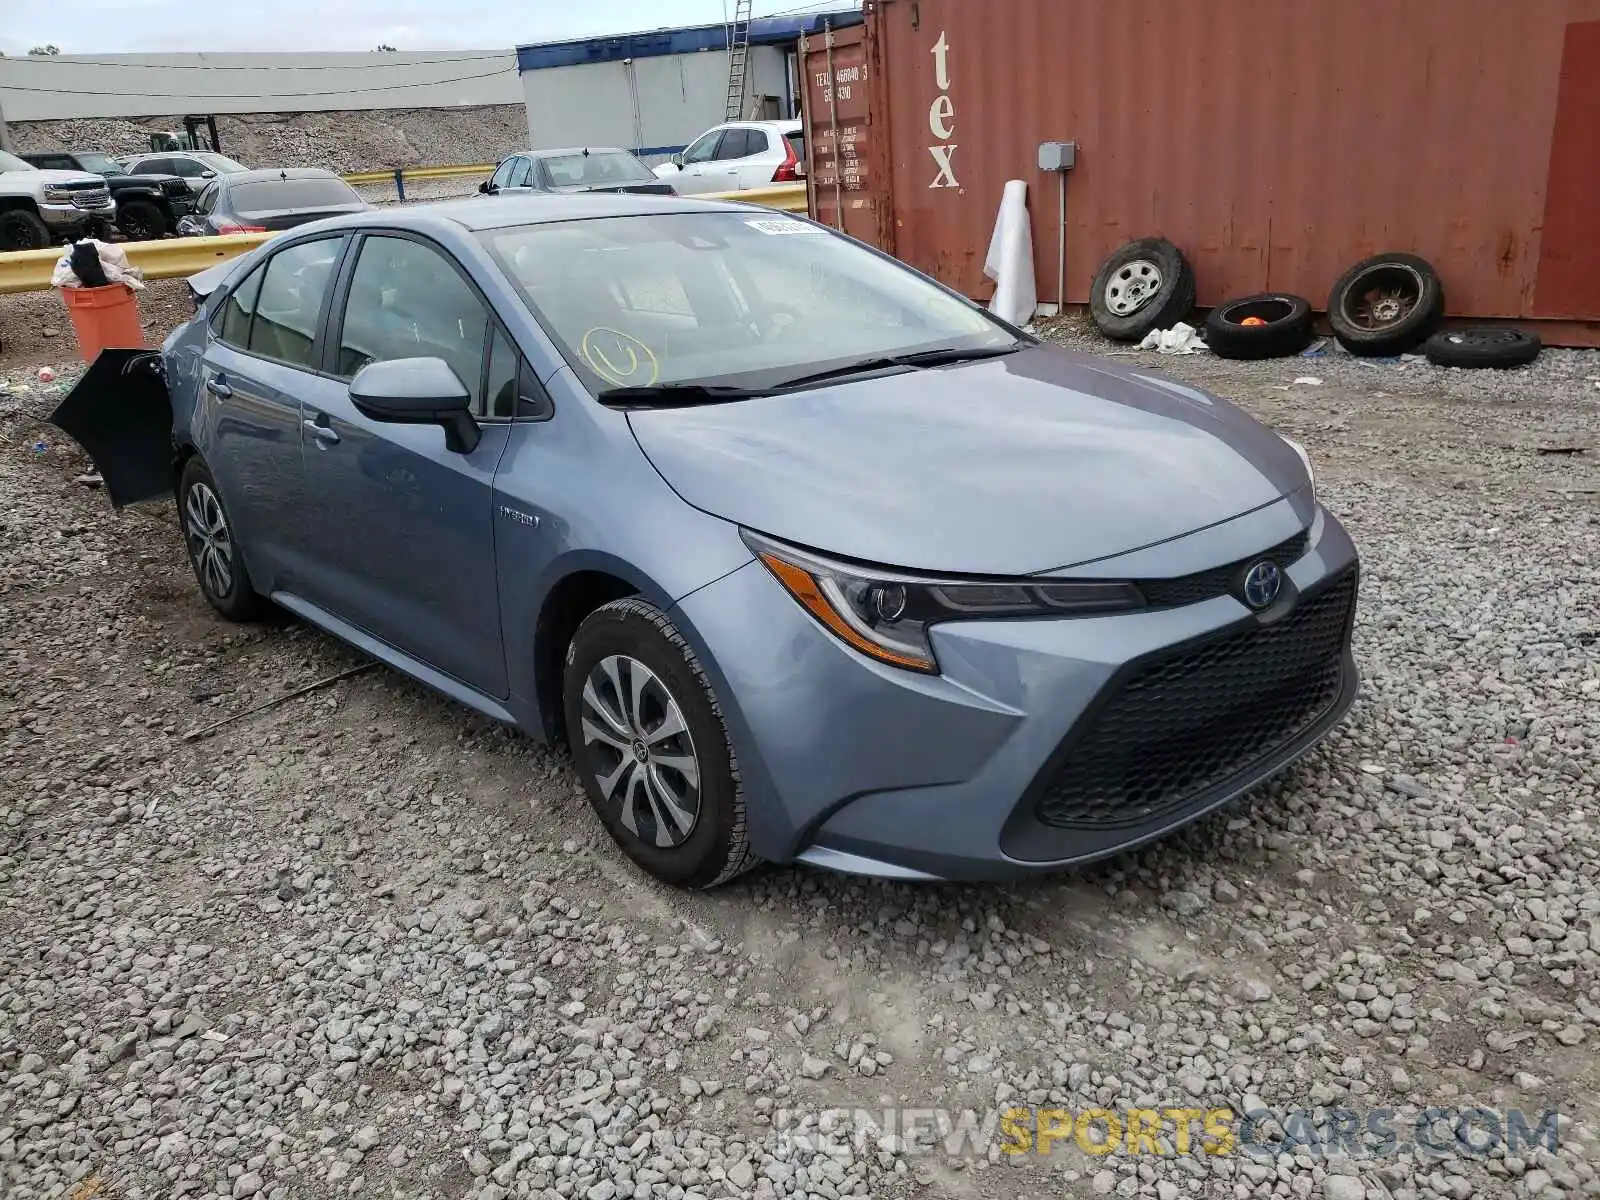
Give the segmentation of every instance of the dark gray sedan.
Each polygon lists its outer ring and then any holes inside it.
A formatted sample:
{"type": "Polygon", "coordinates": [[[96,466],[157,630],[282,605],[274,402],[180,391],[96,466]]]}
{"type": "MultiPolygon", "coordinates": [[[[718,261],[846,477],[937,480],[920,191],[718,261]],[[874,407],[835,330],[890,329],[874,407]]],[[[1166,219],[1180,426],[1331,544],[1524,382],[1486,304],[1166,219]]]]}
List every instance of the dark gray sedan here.
{"type": "Polygon", "coordinates": [[[206,236],[249,232],[272,232],[290,229],[319,219],[362,212],[372,207],[338,176],[325,170],[312,168],[281,168],[217,175],[196,199],[195,212],[178,223],[179,235],[206,236]]]}
{"type": "Polygon", "coordinates": [[[536,192],[569,194],[602,192],[674,195],[671,184],[658,179],[647,165],[627,150],[607,146],[522,152],[501,160],[491,178],[478,185],[483,194],[536,192]]]}

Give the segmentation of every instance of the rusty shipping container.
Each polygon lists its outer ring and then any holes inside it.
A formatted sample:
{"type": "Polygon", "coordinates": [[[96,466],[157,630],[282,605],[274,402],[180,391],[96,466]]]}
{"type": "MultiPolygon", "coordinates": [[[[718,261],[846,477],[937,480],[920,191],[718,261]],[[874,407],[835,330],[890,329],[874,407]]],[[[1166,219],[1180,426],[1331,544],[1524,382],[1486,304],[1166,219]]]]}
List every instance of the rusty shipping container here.
{"type": "Polygon", "coordinates": [[[1364,255],[1397,249],[1421,254],[1442,273],[1451,315],[1539,320],[1547,341],[1600,344],[1600,0],[1206,0],[868,0],[866,25],[809,39],[803,48],[814,215],[881,246],[972,296],[989,294],[982,268],[1005,180],[1028,181],[1040,302],[1058,300],[1058,178],[1037,169],[1037,146],[1045,140],[1076,140],[1078,163],[1067,177],[1066,302],[1082,304],[1099,261],[1129,239],[1161,233],[1181,247],[1195,266],[1201,305],[1268,288],[1300,293],[1321,308],[1337,275],[1364,255]]]}

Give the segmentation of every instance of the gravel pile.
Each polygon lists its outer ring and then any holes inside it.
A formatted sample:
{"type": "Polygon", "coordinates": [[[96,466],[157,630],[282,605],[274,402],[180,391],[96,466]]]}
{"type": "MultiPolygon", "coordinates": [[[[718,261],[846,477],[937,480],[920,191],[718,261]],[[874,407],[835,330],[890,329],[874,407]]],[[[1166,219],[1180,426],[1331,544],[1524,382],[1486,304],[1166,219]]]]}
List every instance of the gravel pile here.
{"type": "MultiPolygon", "coordinates": [[[[293,166],[319,167],[341,173],[418,165],[441,165],[496,162],[509,152],[526,147],[528,136],[527,114],[520,104],[439,109],[405,109],[329,112],[230,114],[216,116],[223,153],[250,167],[293,166]]],[[[20,152],[58,149],[99,150],[112,154],[148,152],[150,132],[183,129],[182,116],[120,119],[81,119],[13,123],[8,127],[20,152]]]]}
{"type": "MultiPolygon", "coordinates": [[[[1319,1197],[1346,1200],[1600,1196],[1600,817],[1595,798],[1600,747],[1600,356],[1553,352],[1511,376],[1327,358],[1258,363],[1125,356],[1236,398],[1311,450],[1326,500],[1346,518],[1365,555],[1357,644],[1365,694],[1342,731],[1282,779],[1180,836],[1076,876],[1005,887],[903,887],[769,868],[711,895],[677,895],[636,874],[604,840],[563,760],[381,669],[356,675],[190,741],[183,735],[360,663],[354,653],[287,619],[241,630],[211,616],[183,564],[170,505],[118,513],[76,480],[84,461],[39,421],[61,389],[0,361],[0,759],[0,1192],[33,1197],[663,1197],[1319,1197]],[[1012,1105],[1296,1110],[1347,1107],[1393,1107],[1406,1144],[1414,1113],[1431,1106],[1561,1111],[1556,1152],[1225,1155],[1187,1154],[1087,1156],[1067,1139],[1047,1157],[1000,1154],[998,1133],[950,1152],[883,1119],[888,1106],[983,1112],[1012,1105]],[[842,1136],[818,1143],[817,1112],[860,1109],[842,1136]]],[[[1102,352],[1112,348],[1069,329],[1052,335],[1102,352]]]]}

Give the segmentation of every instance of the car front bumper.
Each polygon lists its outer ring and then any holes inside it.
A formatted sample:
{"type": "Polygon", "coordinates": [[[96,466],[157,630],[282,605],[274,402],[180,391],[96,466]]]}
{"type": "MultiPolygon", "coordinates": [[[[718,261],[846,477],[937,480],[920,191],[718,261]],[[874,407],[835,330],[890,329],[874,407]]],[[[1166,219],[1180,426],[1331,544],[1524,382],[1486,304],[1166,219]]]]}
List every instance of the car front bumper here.
{"type": "Polygon", "coordinates": [[[82,207],[72,204],[39,203],[38,207],[41,219],[53,230],[77,230],[94,221],[114,221],[116,212],[115,202],[91,207],[82,207]]]}
{"type": "MultiPolygon", "coordinates": [[[[1287,766],[1326,736],[1352,705],[1359,684],[1350,645],[1359,569],[1355,547],[1338,521],[1317,505],[1307,550],[1283,571],[1288,585],[1277,603],[1258,614],[1230,595],[1178,607],[1096,617],[949,622],[931,632],[942,673],[930,677],[881,665],[844,646],[808,617],[758,562],[690,595],[679,606],[721,695],[744,782],[752,846],[764,857],[893,878],[993,880],[1080,865],[1156,839],[1239,796],[1287,766]]],[[[1242,524],[1255,547],[1277,543],[1293,506],[1286,500],[1242,524]]],[[[1240,532],[1194,536],[1219,545],[1240,532]]]]}

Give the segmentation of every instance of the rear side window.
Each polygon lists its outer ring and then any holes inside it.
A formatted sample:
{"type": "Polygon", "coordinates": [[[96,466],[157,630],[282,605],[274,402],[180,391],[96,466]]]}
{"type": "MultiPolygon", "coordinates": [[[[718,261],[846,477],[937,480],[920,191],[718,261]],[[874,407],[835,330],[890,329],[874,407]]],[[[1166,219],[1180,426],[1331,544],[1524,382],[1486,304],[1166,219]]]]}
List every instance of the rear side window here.
{"type": "Polygon", "coordinates": [[[488,316],[484,305],[441,252],[419,242],[387,236],[368,236],[363,242],[351,281],[341,334],[337,373],[349,379],[370,362],[419,357],[439,357],[449,364],[483,412],[481,390],[488,316]]]}
{"type": "Polygon", "coordinates": [[[342,240],[330,237],[296,245],[275,254],[264,267],[265,274],[257,298],[255,318],[251,326],[248,348],[252,353],[312,369],[317,324],[342,240]]]}
{"type": "Polygon", "coordinates": [[[746,157],[750,152],[749,131],[744,129],[730,129],[725,134],[717,153],[717,160],[728,160],[746,157]]]}
{"type": "Polygon", "coordinates": [[[218,339],[240,349],[247,349],[251,317],[254,312],[263,274],[263,268],[257,268],[236,288],[225,299],[217,332],[218,339]]]}
{"type": "Polygon", "coordinates": [[[130,173],[170,174],[175,174],[174,165],[170,159],[158,158],[139,160],[129,164],[130,173]]]}

